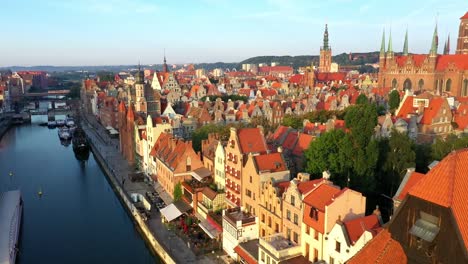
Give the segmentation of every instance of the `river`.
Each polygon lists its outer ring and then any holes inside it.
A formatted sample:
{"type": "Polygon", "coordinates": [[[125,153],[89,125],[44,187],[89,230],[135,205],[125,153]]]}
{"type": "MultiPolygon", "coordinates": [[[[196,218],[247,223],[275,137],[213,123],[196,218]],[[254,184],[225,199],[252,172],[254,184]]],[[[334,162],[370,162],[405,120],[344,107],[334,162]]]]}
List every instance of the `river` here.
{"type": "Polygon", "coordinates": [[[19,188],[22,192],[24,203],[23,218],[20,239],[18,263],[160,263],[147,247],[118,199],[114,193],[101,169],[91,153],[87,162],[76,161],[71,145],[67,147],[60,143],[56,129],[38,126],[37,122],[46,121],[47,116],[33,116],[33,123],[11,128],[0,141],[0,191],[19,188]],[[40,197],[39,190],[43,193],[40,197]]]}

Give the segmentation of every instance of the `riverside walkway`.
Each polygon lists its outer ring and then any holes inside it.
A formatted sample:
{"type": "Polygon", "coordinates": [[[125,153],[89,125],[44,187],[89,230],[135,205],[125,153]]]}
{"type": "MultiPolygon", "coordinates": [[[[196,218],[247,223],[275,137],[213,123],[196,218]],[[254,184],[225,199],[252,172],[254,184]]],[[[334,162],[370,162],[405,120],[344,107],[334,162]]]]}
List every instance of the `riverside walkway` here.
{"type": "MultiPolygon", "coordinates": [[[[103,126],[97,122],[94,116],[90,115],[82,114],[83,120],[83,128],[94,146],[96,150],[103,159],[113,175],[109,175],[117,180],[128,197],[132,193],[139,193],[143,195],[148,191],[157,191],[162,199],[168,204],[171,202],[170,196],[160,187],[158,183],[132,182],[128,176],[136,170],[129,166],[127,162],[119,151],[119,140],[111,138],[103,126]]],[[[183,240],[165,226],[162,222],[160,212],[152,205],[150,216],[145,222],[151,233],[163,247],[167,254],[171,256],[177,263],[219,263],[220,261],[213,256],[201,256],[197,257],[183,240]]],[[[151,238],[145,237],[146,241],[151,238]]],[[[117,196],[120,193],[116,192],[117,196]]]]}

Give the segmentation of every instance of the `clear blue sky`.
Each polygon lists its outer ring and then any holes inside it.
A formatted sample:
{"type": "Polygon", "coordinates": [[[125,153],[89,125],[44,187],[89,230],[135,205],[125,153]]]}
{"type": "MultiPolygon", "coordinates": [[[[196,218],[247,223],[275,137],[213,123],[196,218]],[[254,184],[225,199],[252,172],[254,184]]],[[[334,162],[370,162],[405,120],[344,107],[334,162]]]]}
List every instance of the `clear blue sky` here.
{"type": "Polygon", "coordinates": [[[353,0],[178,0],[171,1],[149,0],[6,0],[1,2],[0,22],[3,26],[0,49],[0,66],[23,65],[94,65],[135,64],[140,60],[142,64],[161,63],[165,47],[168,63],[209,62],[237,62],[253,56],[264,55],[310,55],[319,53],[325,23],[329,23],[330,41],[334,54],[345,52],[374,51],[379,49],[383,29],[392,30],[394,51],[402,50],[405,29],[408,27],[410,52],[421,53],[428,52],[436,18],[438,13],[440,53],[447,35],[451,34],[451,50],[454,51],[458,32],[459,19],[468,9],[468,2],[464,0],[394,0],[390,1],[372,0],[363,1],[353,0]]]}

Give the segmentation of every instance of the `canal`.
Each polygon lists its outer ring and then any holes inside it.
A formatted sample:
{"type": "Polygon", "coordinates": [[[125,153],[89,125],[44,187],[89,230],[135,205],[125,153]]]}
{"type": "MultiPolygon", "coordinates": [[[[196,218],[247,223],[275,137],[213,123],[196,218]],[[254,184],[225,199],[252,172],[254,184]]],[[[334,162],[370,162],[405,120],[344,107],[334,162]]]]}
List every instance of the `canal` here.
{"type": "Polygon", "coordinates": [[[46,121],[46,116],[33,116],[33,124],[14,127],[8,131],[0,141],[0,192],[18,188],[22,191],[24,205],[22,227],[20,239],[18,263],[159,263],[146,246],[120,202],[114,193],[102,171],[92,155],[84,163],[75,158],[71,145],[65,146],[60,143],[56,129],[38,126],[39,122],[46,121]],[[43,193],[40,197],[39,190],[43,193]]]}

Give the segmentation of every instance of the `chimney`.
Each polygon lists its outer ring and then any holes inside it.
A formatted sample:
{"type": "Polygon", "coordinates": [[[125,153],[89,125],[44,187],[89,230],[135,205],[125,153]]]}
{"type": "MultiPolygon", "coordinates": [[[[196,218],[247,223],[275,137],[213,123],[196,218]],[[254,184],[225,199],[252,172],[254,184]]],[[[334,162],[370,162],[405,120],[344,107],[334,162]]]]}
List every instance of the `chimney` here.
{"type": "Polygon", "coordinates": [[[297,174],[297,178],[299,181],[300,182],[305,182],[310,180],[310,174],[303,172],[301,172],[297,174]]]}

